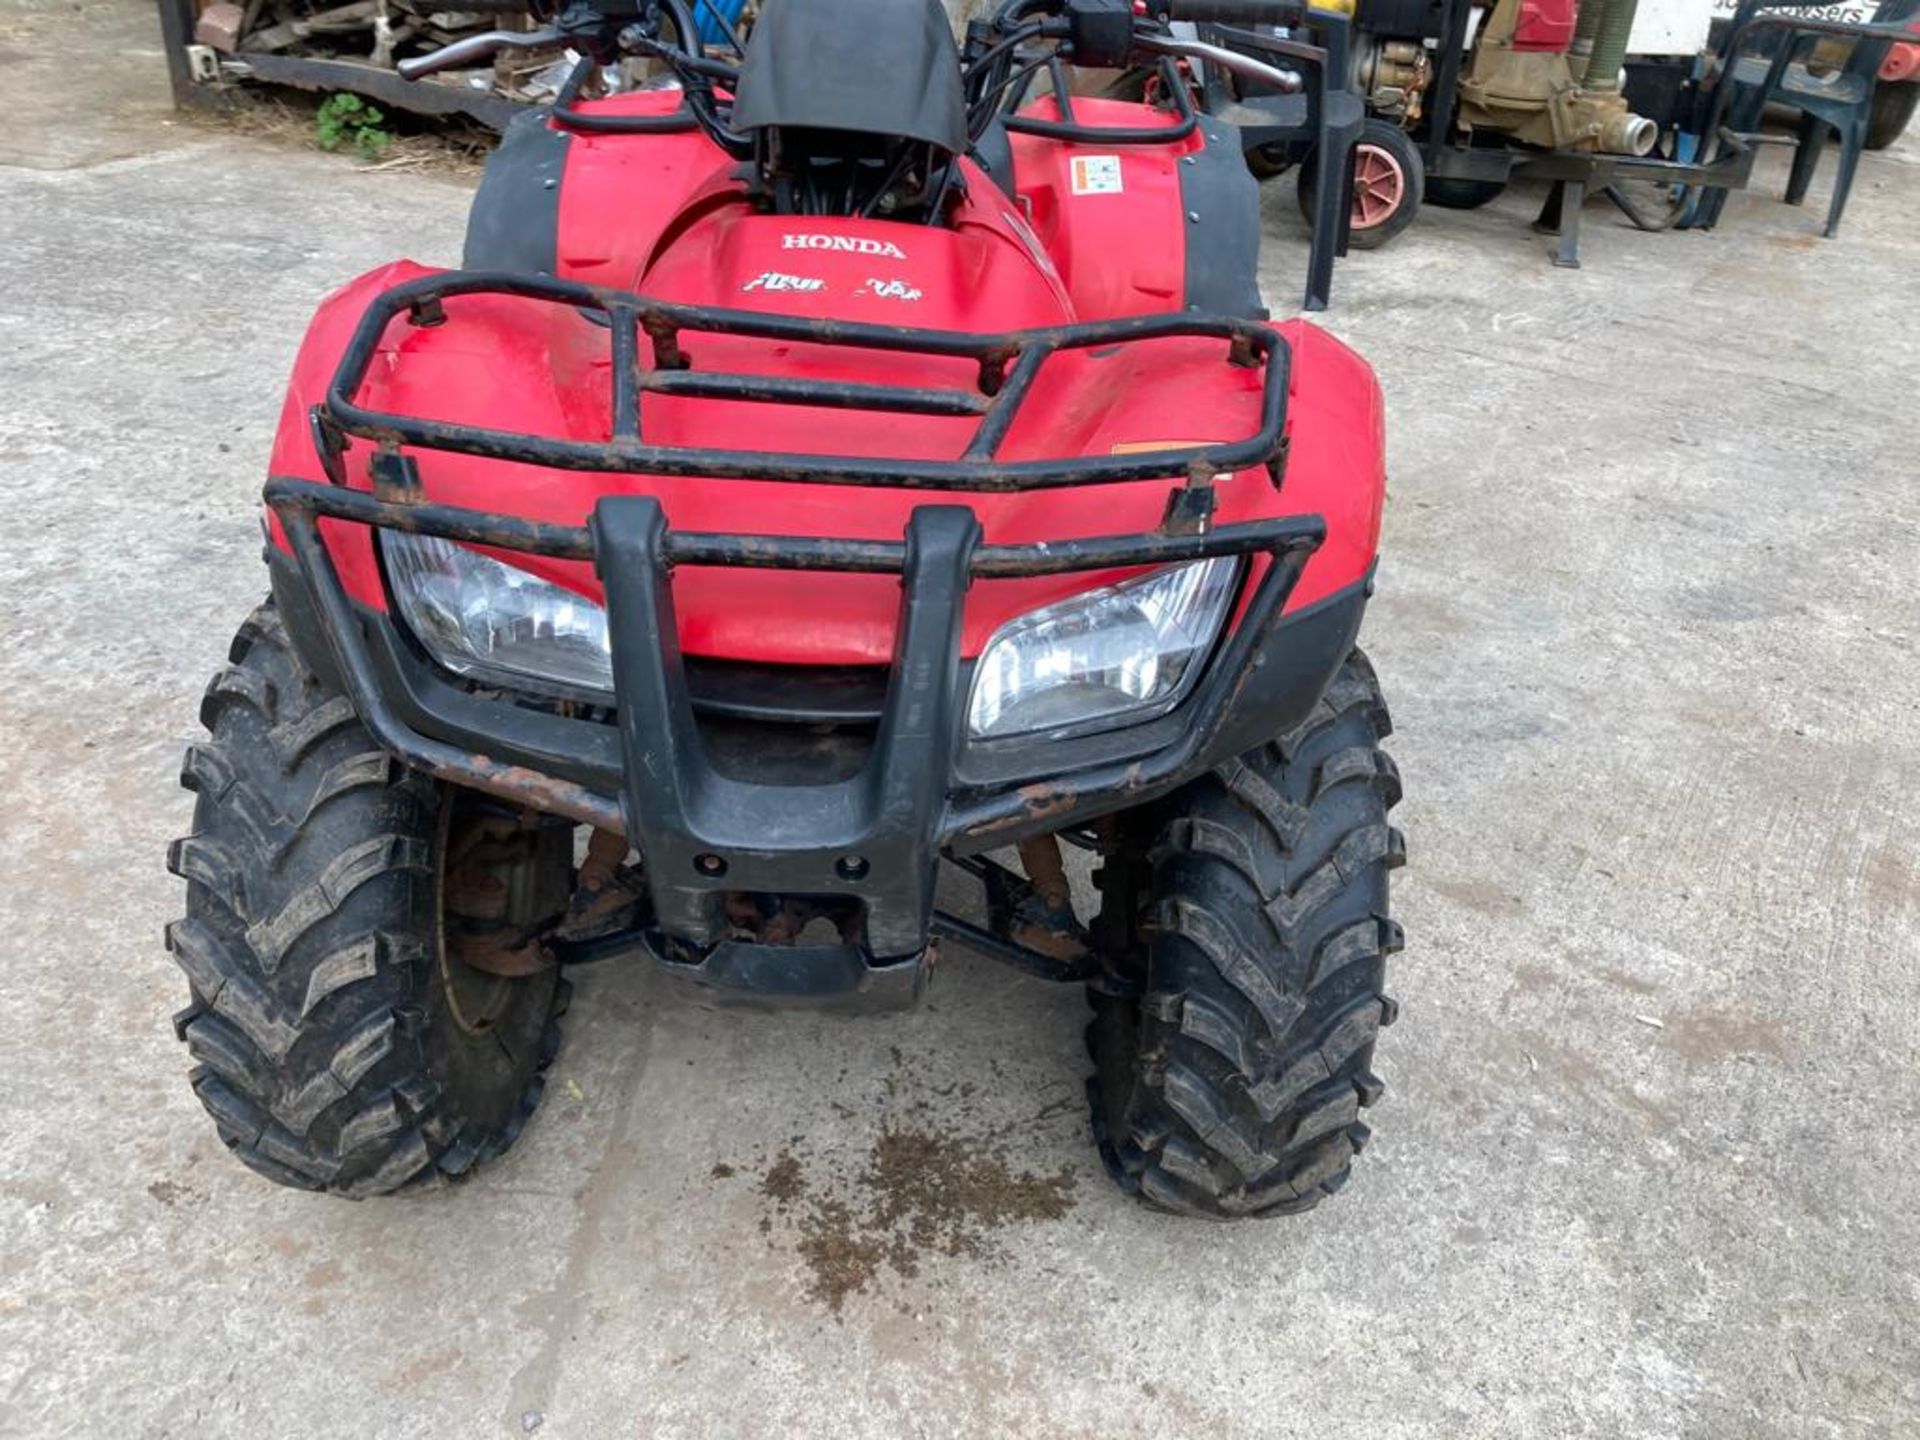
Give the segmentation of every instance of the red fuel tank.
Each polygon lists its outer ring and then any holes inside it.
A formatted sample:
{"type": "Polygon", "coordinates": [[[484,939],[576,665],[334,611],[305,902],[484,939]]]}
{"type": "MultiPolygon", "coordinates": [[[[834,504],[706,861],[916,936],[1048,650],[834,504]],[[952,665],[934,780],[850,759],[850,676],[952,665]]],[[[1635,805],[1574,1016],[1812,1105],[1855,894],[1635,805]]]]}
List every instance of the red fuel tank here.
{"type": "MultiPolygon", "coordinates": [[[[1573,37],[1580,0],[1522,0],[1512,42],[1512,50],[1528,52],[1563,52],[1567,50],[1573,37]]],[[[1602,0],[1586,0],[1597,5],[1602,0]]]]}

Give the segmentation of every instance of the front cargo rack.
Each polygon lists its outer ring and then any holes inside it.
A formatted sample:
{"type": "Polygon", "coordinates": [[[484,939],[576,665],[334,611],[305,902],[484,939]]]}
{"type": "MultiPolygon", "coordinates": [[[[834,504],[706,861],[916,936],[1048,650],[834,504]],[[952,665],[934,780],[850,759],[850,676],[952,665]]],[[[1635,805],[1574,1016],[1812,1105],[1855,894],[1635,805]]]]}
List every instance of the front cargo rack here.
{"type": "Polygon", "coordinates": [[[1201,486],[1218,476],[1264,465],[1277,479],[1284,455],[1290,353],[1283,337],[1260,321],[1180,312],[987,334],[859,323],[660,302],[639,294],[549,277],[447,270],[384,290],[368,307],[345,350],[323,403],[313,410],[314,438],[329,479],[343,486],[346,437],[373,442],[387,455],[411,446],[574,471],[644,474],[671,478],[779,481],[961,492],[1010,492],[1179,477],[1201,486]],[[357,403],[361,388],[390,325],[402,316],[419,327],[446,323],[446,300],[477,295],[509,297],[570,307],[606,323],[611,345],[612,434],[605,442],[553,438],[378,411],[357,403]],[[1176,338],[1223,340],[1227,364],[1264,371],[1256,432],[1232,442],[1096,456],[1003,460],[998,453],[1045,362],[1057,353],[1176,338]],[[643,396],[653,395],[979,419],[960,457],[952,460],[820,455],[649,444],[643,437],[643,396]],[[971,360],[978,366],[974,387],[910,387],[695,370],[680,341],[690,333],[971,360]]]}

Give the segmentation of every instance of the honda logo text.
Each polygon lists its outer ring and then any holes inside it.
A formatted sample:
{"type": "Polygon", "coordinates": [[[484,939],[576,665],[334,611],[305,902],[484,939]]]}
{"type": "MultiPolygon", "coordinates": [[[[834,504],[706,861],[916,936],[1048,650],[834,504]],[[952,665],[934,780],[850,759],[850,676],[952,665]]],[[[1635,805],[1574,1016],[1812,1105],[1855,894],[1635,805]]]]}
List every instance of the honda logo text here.
{"type": "Polygon", "coordinates": [[[783,236],[783,248],[791,250],[831,251],[857,254],[872,257],[884,257],[905,260],[907,256],[899,247],[890,242],[840,235],[810,234],[788,234],[783,236]]]}

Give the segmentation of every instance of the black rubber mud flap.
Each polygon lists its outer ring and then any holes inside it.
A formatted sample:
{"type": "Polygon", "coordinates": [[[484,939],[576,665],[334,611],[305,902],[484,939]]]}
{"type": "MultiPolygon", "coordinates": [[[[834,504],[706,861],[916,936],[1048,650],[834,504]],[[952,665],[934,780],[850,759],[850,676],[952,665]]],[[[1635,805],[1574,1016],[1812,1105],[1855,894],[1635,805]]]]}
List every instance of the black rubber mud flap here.
{"type": "Polygon", "coordinates": [[[1269,317],[1258,286],[1258,261],[1261,230],[1258,183],[1246,165],[1237,135],[1228,127],[1208,119],[1199,128],[1206,145],[1181,159],[1178,165],[1186,243],[1184,304],[1190,311],[1262,319],[1269,317]]]}
{"type": "Polygon", "coordinates": [[[548,127],[545,108],[519,115],[509,126],[498,149],[487,160],[484,174],[469,215],[461,264],[468,269],[553,275],[557,267],[557,239],[561,186],[571,135],[548,127]]]}

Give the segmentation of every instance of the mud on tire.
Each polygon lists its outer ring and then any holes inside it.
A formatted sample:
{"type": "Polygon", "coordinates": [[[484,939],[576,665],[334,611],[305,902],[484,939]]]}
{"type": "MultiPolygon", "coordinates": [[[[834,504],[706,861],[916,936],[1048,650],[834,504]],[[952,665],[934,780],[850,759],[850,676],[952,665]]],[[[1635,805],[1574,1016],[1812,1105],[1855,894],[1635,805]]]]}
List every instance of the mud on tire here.
{"type": "Polygon", "coordinates": [[[436,1173],[456,1174],[510,1144],[539,1099],[542,1073],[556,1051],[567,986],[552,973],[498,982],[487,1004],[462,1015],[444,983],[437,876],[453,793],[376,746],[346,701],[301,666],[270,601],[241,626],[226,668],[210,684],[200,713],[211,740],[188,749],[181,778],[197,795],[192,833],[171,847],[168,867],[188,882],[187,916],[168,927],[167,946],[189,980],[190,1003],[175,1022],[195,1062],[190,1081],[228,1147],[251,1168],[280,1184],[356,1197],[389,1192],[436,1173]]]}
{"type": "Polygon", "coordinates": [[[1096,1137],[1111,1173],[1122,1186],[1156,1208],[1211,1218],[1275,1215],[1305,1210],[1341,1186],[1369,1133],[1358,1112],[1379,1098],[1383,1083],[1369,1069],[1377,1033],[1396,1013],[1383,991],[1385,957],[1401,948],[1400,930],[1388,917],[1388,871],[1404,862],[1404,842],[1386,819],[1401,790],[1397,772],[1379,745],[1391,728],[1371,666],[1356,650],[1308,719],[1287,736],[1221,767],[1140,816],[1132,837],[1133,860],[1106,883],[1106,922],[1122,924],[1145,950],[1145,995],[1133,1001],[1095,993],[1088,1043],[1097,1071],[1089,1083],[1096,1137]]]}

